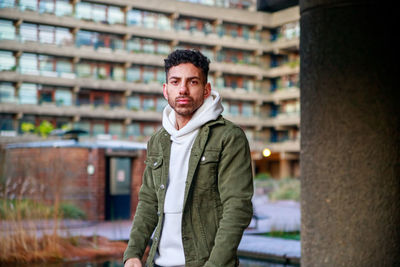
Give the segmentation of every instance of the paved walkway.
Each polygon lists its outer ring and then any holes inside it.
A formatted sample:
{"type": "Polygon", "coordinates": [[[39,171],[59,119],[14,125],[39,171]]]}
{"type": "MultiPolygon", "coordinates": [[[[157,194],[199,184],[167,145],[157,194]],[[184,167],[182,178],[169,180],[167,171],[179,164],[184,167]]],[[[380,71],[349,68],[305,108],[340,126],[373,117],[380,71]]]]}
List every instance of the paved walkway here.
{"type": "MultiPolygon", "coordinates": [[[[300,257],[300,241],[288,240],[277,238],[273,238],[257,235],[257,233],[264,233],[273,230],[295,231],[300,229],[300,210],[299,203],[287,201],[277,202],[273,203],[262,197],[255,197],[253,200],[255,213],[259,216],[258,222],[253,219],[245,233],[239,246],[239,256],[243,256],[260,259],[269,260],[275,260],[288,263],[299,263],[300,257]]],[[[61,224],[60,234],[67,236],[76,235],[91,236],[96,235],[103,236],[111,240],[128,240],[131,226],[131,221],[127,220],[108,222],[93,222],[69,220],[64,220],[61,224]]],[[[44,221],[43,226],[42,233],[51,233],[51,223],[44,221]]],[[[3,221],[1,226],[3,234],[7,232],[7,226],[3,221]]],[[[29,223],[26,224],[27,228],[29,228],[29,223]]]]}

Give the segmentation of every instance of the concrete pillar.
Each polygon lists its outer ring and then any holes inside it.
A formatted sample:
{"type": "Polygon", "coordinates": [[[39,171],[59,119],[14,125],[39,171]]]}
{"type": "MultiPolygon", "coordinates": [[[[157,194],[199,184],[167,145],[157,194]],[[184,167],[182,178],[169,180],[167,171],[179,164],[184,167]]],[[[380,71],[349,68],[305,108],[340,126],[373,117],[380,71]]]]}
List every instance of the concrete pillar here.
{"type": "Polygon", "coordinates": [[[286,178],[291,176],[291,174],[290,161],[285,157],[285,153],[281,153],[280,159],[279,162],[279,178],[286,178]]]}
{"type": "Polygon", "coordinates": [[[393,65],[396,44],[393,38],[396,33],[393,6],[384,1],[300,0],[301,22],[301,39],[300,44],[301,66],[301,201],[302,219],[301,234],[302,245],[301,266],[400,266],[400,105],[399,82],[394,83],[398,75],[398,61],[393,65]]]}

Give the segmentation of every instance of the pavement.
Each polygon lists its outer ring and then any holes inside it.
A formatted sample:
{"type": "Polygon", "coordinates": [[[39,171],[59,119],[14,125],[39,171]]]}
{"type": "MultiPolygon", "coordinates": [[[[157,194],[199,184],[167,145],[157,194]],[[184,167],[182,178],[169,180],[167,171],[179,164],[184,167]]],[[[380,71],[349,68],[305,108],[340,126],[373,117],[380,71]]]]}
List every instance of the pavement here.
{"type": "MultiPolygon", "coordinates": [[[[255,196],[253,199],[254,211],[258,219],[253,218],[249,226],[245,231],[238,249],[238,255],[256,259],[277,261],[289,264],[299,264],[300,260],[300,241],[282,239],[262,236],[257,234],[273,231],[293,231],[300,230],[300,206],[298,202],[288,201],[270,202],[265,196],[255,196]]],[[[73,220],[65,220],[60,223],[60,234],[67,236],[81,235],[86,236],[92,236],[94,235],[103,236],[111,240],[128,240],[132,222],[129,220],[96,222],[73,220]]],[[[52,222],[42,222],[43,227],[39,230],[40,234],[47,234],[52,233],[52,222]]],[[[9,233],[7,223],[0,221],[2,233],[9,233]]],[[[29,221],[25,227],[29,229],[29,221]]],[[[37,223],[35,223],[37,229],[37,223]]]]}

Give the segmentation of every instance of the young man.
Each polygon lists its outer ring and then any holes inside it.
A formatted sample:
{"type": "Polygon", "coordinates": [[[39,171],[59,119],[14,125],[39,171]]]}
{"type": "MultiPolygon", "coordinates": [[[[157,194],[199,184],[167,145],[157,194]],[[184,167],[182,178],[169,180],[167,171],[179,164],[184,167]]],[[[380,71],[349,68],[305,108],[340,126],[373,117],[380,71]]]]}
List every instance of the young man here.
{"type": "Polygon", "coordinates": [[[244,230],[250,222],[252,215],[252,205],[253,185],[249,147],[245,135],[241,129],[221,116],[223,109],[219,94],[211,90],[211,85],[207,81],[209,66],[209,60],[198,51],[186,50],[176,50],[165,59],[166,82],[163,86],[163,93],[169,104],[163,111],[162,128],[152,136],[148,143],[146,167],[143,177],[143,182],[139,195],[139,202],[134,219],[128,245],[124,255],[125,267],[140,267],[142,257],[152,236],[152,244],[147,261],[147,266],[177,267],[214,266],[228,267],[239,265],[236,252],[244,230]]]}

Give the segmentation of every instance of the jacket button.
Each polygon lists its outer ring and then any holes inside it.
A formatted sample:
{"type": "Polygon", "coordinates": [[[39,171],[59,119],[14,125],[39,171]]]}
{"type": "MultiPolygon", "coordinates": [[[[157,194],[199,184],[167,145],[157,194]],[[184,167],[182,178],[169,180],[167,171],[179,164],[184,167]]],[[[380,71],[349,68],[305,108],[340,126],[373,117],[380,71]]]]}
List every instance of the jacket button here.
{"type": "Polygon", "coordinates": [[[154,162],[153,166],[156,166],[157,164],[157,162],[154,162]]]}
{"type": "Polygon", "coordinates": [[[157,214],[159,216],[162,214],[158,211],[157,214]]]}
{"type": "Polygon", "coordinates": [[[201,159],[201,161],[206,161],[204,160],[206,159],[204,155],[201,159]]]}
{"type": "Polygon", "coordinates": [[[161,188],[162,190],[165,188],[164,184],[161,184],[160,186],[160,190],[161,188]]]}
{"type": "Polygon", "coordinates": [[[157,242],[158,241],[158,237],[156,237],[153,239],[157,242]]]}

